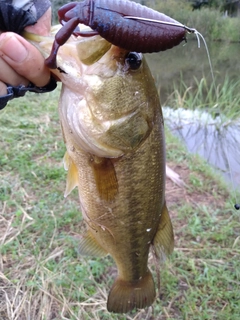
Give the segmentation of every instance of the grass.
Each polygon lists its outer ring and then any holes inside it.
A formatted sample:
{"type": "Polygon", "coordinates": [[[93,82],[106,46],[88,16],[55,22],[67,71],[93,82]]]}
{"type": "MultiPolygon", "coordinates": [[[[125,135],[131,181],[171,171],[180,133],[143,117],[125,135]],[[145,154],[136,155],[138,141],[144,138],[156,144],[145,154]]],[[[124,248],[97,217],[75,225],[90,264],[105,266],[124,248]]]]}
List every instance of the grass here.
{"type": "MultiPolygon", "coordinates": [[[[111,258],[97,259],[85,259],[78,255],[77,235],[83,228],[77,192],[73,192],[66,200],[63,196],[66,176],[62,166],[62,160],[65,150],[58,121],[57,102],[59,91],[42,95],[29,95],[25,98],[15,100],[0,113],[1,138],[0,147],[0,320],[10,320],[111,319],[160,319],[224,319],[238,320],[240,313],[240,220],[239,212],[233,209],[234,199],[224,184],[206,163],[194,155],[189,155],[176,138],[167,131],[167,156],[169,165],[178,172],[187,184],[187,188],[179,188],[168,180],[166,196],[175,231],[175,251],[161,271],[161,288],[159,297],[152,307],[123,315],[110,314],[106,310],[107,295],[117,271],[111,258]]],[[[153,260],[151,259],[151,269],[155,272],[153,260]]]]}
{"type": "Polygon", "coordinates": [[[178,81],[177,85],[175,82],[173,93],[169,96],[168,101],[164,104],[169,105],[173,108],[181,108],[191,110],[199,110],[208,111],[214,118],[219,115],[220,115],[228,119],[235,120],[240,118],[240,111],[239,107],[240,103],[240,91],[239,93],[240,80],[230,79],[226,76],[223,81],[223,82],[216,86],[213,81],[210,85],[205,76],[199,80],[195,78],[191,86],[186,85],[183,80],[178,81]]]}

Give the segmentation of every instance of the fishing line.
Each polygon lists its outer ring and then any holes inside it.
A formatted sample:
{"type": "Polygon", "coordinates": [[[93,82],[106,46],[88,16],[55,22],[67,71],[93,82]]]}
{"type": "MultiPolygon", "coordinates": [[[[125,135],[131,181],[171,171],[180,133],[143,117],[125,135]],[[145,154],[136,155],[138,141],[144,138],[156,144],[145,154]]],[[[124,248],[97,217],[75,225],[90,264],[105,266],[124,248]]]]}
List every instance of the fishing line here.
{"type": "Polygon", "coordinates": [[[187,26],[180,23],[169,22],[165,21],[157,20],[149,18],[140,17],[132,16],[124,16],[124,18],[129,19],[137,20],[155,23],[167,25],[171,26],[184,28],[188,33],[192,33],[195,34],[196,38],[197,38],[198,48],[200,48],[200,40],[201,38],[203,42],[206,50],[209,64],[211,73],[212,81],[213,79],[213,84],[216,96],[217,96],[217,91],[215,79],[214,75],[213,70],[212,64],[208,47],[205,39],[203,35],[194,28],[191,28],[187,26]]]}
{"type": "Polygon", "coordinates": [[[191,32],[195,34],[198,42],[198,48],[200,48],[200,41],[199,37],[201,38],[204,44],[206,51],[208,59],[210,69],[211,73],[212,81],[213,79],[213,84],[215,92],[216,97],[217,95],[217,90],[216,86],[215,77],[213,72],[213,68],[210,55],[208,47],[205,39],[202,34],[195,29],[193,29],[194,31],[195,32],[191,32]]]}

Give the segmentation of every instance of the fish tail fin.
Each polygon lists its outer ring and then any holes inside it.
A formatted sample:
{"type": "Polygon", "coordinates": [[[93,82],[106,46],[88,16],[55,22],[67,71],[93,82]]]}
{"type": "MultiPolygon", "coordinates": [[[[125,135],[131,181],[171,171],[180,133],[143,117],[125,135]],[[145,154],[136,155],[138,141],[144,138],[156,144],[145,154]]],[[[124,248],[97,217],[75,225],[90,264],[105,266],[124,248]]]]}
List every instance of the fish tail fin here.
{"type": "Polygon", "coordinates": [[[153,278],[151,273],[148,269],[146,273],[143,277],[136,281],[126,281],[118,277],[115,281],[111,289],[108,297],[107,308],[109,312],[121,313],[125,313],[134,309],[135,308],[144,308],[151,305],[154,301],[156,296],[155,286],[153,278]]]}

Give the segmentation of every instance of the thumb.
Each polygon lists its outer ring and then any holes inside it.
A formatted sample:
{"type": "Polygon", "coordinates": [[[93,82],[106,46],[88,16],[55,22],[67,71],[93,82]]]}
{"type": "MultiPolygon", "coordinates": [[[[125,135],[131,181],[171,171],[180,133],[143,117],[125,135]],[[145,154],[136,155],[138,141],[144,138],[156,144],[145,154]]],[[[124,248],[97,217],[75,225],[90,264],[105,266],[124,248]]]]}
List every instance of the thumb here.
{"type": "Polygon", "coordinates": [[[49,81],[50,77],[50,73],[49,69],[45,66],[44,59],[40,52],[32,45],[20,36],[14,33],[8,32],[0,35],[0,57],[18,74],[32,82],[36,85],[40,87],[46,85],[49,81]]]}

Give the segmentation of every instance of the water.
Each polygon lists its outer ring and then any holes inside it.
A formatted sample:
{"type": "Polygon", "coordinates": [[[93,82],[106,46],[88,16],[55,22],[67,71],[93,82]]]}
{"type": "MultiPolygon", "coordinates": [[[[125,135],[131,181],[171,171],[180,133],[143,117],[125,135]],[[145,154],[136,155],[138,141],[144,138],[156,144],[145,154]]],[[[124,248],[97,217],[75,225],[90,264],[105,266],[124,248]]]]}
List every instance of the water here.
{"type": "Polygon", "coordinates": [[[214,167],[220,171],[227,181],[232,182],[234,187],[240,186],[240,133],[240,121],[229,122],[228,120],[224,121],[218,117],[214,119],[207,112],[187,110],[182,109],[174,110],[168,107],[163,107],[163,113],[165,122],[174,134],[182,139],[190,152],[198,154],[204,158],[214,167]]]}
{"type": "MultiPolygon", "coordinates": [[[[166,123],[174,134],[180,137],[185,143],[190,152],[197,153],[208,161],[213,166],[219,170],[228,181],[233,180],[234,187],[240,187],[240,119],[235,119],[230,123],[219,118],[213,119],[209,114],[196,111],[188,111],[181,109],[174,111],[167,107],[164,110],[164,116],[166,123]]],[[[195,77],[199,82],[203,77],[207,78],[210,86],[212,81],[210,69],[206,51],[203,44],[199,50],[196,39],[195,41],[190,41],[184,46],[181,45],[170,50],[156,54],[148,55],[147,59],[157,85],[160,95],[161,104],[163,105],[167,103],[168,96],[172,93],[174,84],[179,87],[182,80],[189,86],[196,86],[195,77]]],[[[216,84],[223,83],[226,76],[230,79],[239,79],[240,69],[239,58],[240,44],[230,44],[218,42],[208,43],[216,84]]]]}
{"type": "MultiPolygon", "coordinates": [[[[199,50],[196,40],[189,40],[188,44],[178,46],[166,51],[159,53],[147,55],[147,60],[156,82],[157,87],[160,92],[160,97],[162,105],[164,105],[168,97],[173,92],[173,83],[180,87],[180,83],[182,80],[189,86],[196,87],[195,78],[199,80],[205,76],[209,81],[209,85],[213,81],[211,75],[209,63],[204,45],[202,42],[199,50]]],[[[231,79],[239,79],[240,71],[239,55],[240,49],[240,43],[233,44],[217,42],[207,43],[208,45],[213,68],[213,72],[216,79],[216,84],[223,83],[226,76],[227,76],[231,79]]],[[[190,39],[194,39],[193,34],[190,39]]]]}

